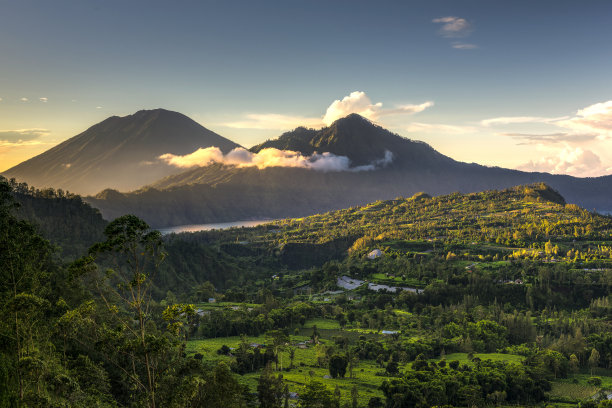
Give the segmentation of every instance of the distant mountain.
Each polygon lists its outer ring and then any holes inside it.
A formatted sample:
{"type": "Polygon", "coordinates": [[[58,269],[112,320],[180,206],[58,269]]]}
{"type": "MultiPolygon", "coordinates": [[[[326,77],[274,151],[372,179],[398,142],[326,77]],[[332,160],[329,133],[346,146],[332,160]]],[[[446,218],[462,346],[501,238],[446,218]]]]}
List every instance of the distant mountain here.
{"type": "Polygon", "coordinates": [[[384,159],[387,152],[391,152],[394,156],[390,167],[408,169],[422,166],[435,167],[452,165],[456,162],[450,158],[441,154],[424,142],[407,139],[391,132],[373,123],[367,119],[357,114],[351,114],[336,121],[329,126],[320,130],[308,129],[301,127],[286,133],[274,140],[269,140],[250,149],[254,153],[266,148],[276,148],[282,150],[291,150],[300,152],[305,155],[310,155],[316,152],[328,152],[340,156],[345,156],[349,158],[353,166],[361,166],[370,164],[384,159]]]}
{"type": "Polygon", "coordinates": [[[59,188],[82,194],[94,194],[106,188],[111,188],[125,191],[135,189],[166,176],[181,171],[176,168],[160,162],[157,158],[162,154],[169,153],[180,155],[191,153],[201,147],[217,146],[225,153],[239,145],[205,128],[186,116],[179,113],[161,109],[143,110],[124,117],[113,116],[91,127],[82,133],[69,139],[47,151],[4,172],[5,177],[20,180],[41,188],[48,187],[59,188]]]}
{"type": "Polygon", "coordinates": [[[350,115],[321,130],[300,128],[252,148],[253,153],[268,147],[298,151],[306,155],[328,152],[349,157],[353,166],[361,166],[377,162],[389,151],[393,157],[392,163],[374,166],[371,171],[318,171],[302,168],[272,167],[261,169],[253,167],[237,167],[218,164],[190,169],[164,178],[146,187],[128,194],[107,190],[85,200],[101,210],[108,219],[127,213],[139,215],[152,225],[158,227],[187,224],[271,218],[297,217],[364,204],[381,199],[390,199],[400,196],[407,197],[422,191],[435,195],[446,194],[457,191],[466,193],[494,189],[502,189],[521,184],[544,182],[559,192],[571,203],[575,203],[589,209],[612,210],[612,177],[581,178],[543,173],[532,173],[458,162],[439,153],[425,143],[410,140],[394,134],[356,115],[350,115]]]}

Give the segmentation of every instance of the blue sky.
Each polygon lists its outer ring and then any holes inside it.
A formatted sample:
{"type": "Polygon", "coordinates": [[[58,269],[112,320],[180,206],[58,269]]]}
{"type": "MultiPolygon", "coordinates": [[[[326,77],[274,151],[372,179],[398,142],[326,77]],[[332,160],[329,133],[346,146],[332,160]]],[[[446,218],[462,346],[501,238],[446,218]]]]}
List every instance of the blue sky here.
{"type": "Polygon", "coordinates": [[[39,153],[111,115],[127,115],[141,109],[160,107],[180,111],[213,130],[248,147],[302,124],[322,127],[327,119],[355,111],[404,136],[426,141],[441,152],[461,161],[588,176],[612,173],[612,101],[612,64],[612,1],[459,1],[258,1],[1,1],[0,35],[0,171],[39,153]]]}

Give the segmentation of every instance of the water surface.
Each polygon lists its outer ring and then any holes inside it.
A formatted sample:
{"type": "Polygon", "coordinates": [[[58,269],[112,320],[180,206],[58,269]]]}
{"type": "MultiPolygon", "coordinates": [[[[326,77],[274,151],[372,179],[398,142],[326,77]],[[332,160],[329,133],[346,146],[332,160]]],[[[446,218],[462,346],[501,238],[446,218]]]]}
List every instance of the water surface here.
{"type": "Polygon", "coordinates": [[[274,221],[275,220],[252,220],[248,221],[238,221],[221,223],[199,224],[182,225],[178,226],[162,228],[157,229],[164,235],[172,233],[193,232],[203,231],[207,231],[215,229],[225,229],[235,227],[252,227],[267,223],[274,221]]]}

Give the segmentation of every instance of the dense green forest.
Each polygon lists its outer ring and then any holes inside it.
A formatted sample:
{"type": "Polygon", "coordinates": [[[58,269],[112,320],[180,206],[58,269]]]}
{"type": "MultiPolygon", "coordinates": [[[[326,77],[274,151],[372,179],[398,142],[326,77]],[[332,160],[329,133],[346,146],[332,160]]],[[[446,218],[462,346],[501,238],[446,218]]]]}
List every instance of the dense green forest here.
{"type": "Polygon", "coordinates": [[[108,223],[78,197],[58,191],[41,191],[0,179],[0,314],[0,406],[197,407],[290,407],[568,406],[605,407],[612,388],[612,343],[610,293],[612,282],[612,219],[565,203],[561,196],[544,184],[521,186],[506,190],[432,197],[425,193],[304,218],[282,220],[255,227],[163,236],[135,216],[125,215],[108,223]]]}

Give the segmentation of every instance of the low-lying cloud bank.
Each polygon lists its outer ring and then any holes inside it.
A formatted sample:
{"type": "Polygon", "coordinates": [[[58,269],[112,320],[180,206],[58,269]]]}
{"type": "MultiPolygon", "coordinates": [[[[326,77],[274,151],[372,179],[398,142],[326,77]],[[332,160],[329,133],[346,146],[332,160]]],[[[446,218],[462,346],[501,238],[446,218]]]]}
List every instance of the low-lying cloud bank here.
{"type": "Polygon", "coordinates": [[[362,166],[350,167],[350,159],[345,156],[340,156],[327,152],[305,156],[298,152],[271,148],[262,149],[259,153],[253,153],[243,148],[236,148],[225,154],[217,147],[209,147],[207,148],[200,148],[192,153],[185,155],[176,155],[169,153],[158,156],[161,160],[170,165],[181,168],[186,168],[209,165],[213,163],[219,163],[241,167],[256,167],[260,169],[271,167],[286,167],[303,168],[321,171],[349,171],[353,172],[370,171],[390,164],[394,158],[392,152],[386,151],[384,157],[362,166]]]}
{"type": "Polygon", "coordinates": [[[612,167],[608,167],[603,164],[599,156],[590,150],[578,147],[574,148],[567,147],[555,155],[541,158],[535,161],[531,161],[516,168],[520,170],[538,172],[545,172],[555,174],[570,174],[579,177],[596,177],[605,174],[610,174],[612,171],[612,167]]]}

